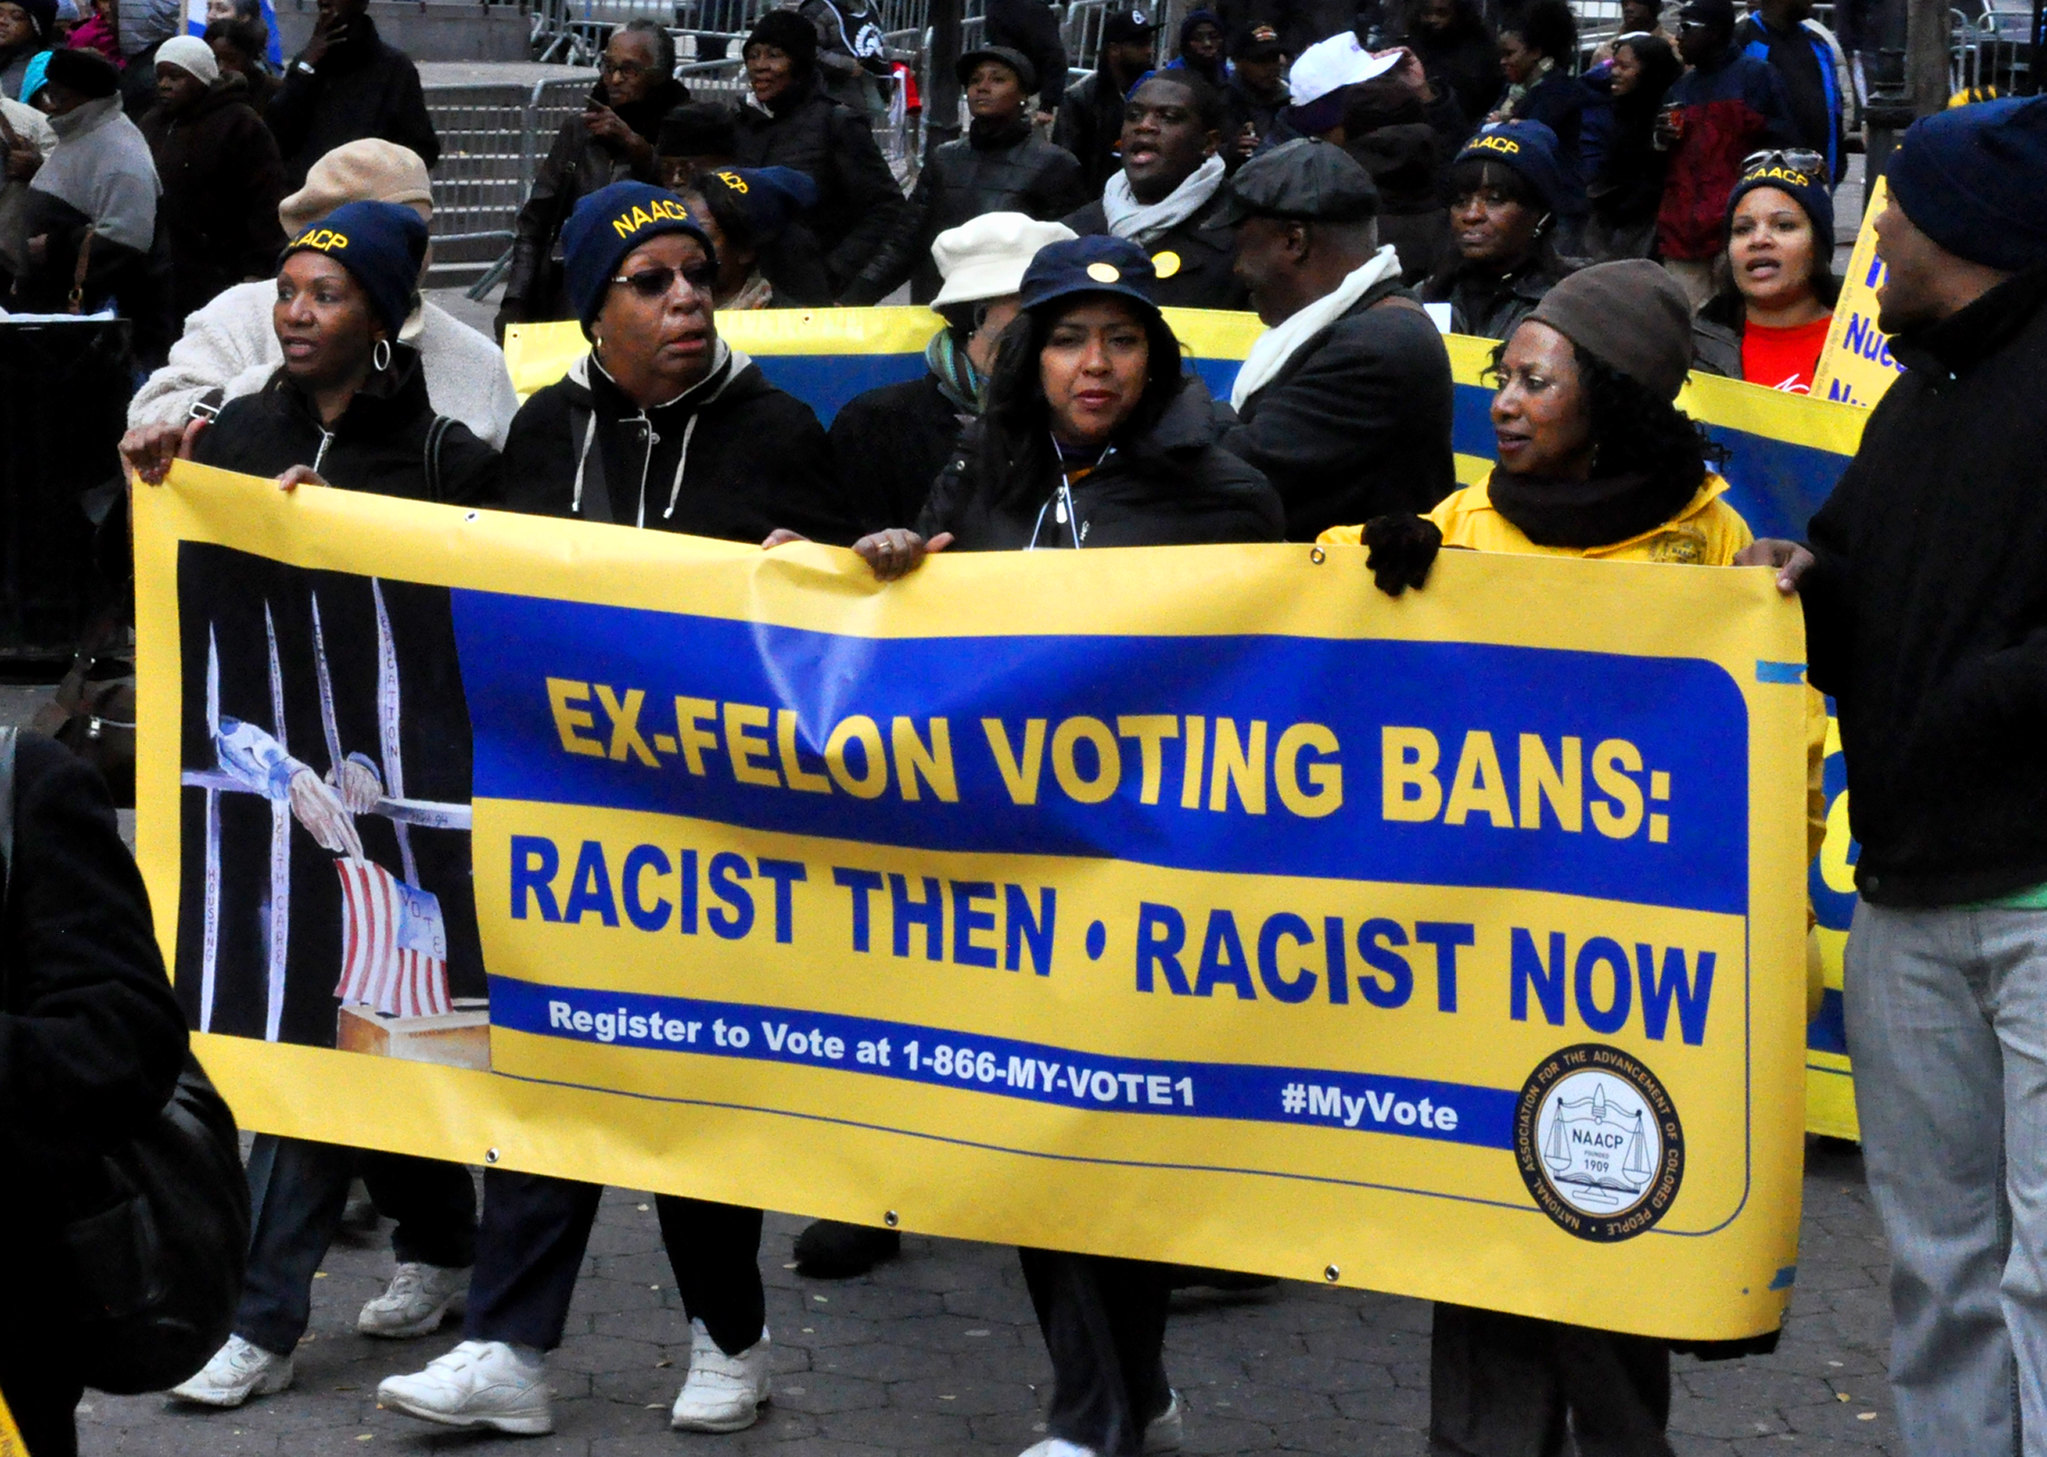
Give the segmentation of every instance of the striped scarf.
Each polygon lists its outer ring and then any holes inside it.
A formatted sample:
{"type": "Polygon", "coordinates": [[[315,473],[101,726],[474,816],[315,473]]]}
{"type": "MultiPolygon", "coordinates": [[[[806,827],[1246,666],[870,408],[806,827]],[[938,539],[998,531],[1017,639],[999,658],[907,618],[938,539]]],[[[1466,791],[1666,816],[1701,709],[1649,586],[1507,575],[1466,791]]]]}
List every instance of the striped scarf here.
{"type": "Polygon", "coordinates": [[[937,381],[941,394],[960,412],[970,415],[979,415],[986,380],[956,340],[952,328],[940,328],[927,345],[925,357],[928,368],[937,381]]]}

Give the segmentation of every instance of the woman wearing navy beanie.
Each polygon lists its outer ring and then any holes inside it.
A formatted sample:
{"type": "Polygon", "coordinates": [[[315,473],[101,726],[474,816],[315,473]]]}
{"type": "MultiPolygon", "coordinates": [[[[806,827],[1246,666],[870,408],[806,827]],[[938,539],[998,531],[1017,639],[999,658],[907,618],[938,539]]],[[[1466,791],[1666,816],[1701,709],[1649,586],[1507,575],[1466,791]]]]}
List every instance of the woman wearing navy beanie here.
{"type": "Polygon", "coordinates": [[[1732,192],[1728,209],[1727,278],[1699,312],[1695,327],[1697,366],[1704,370],[1790,393],[1809,394],[1841,284],[1833,275],[1834,218],[1824,161],[1816,153],[1773,150],[1751,158],[1732,192]]]}

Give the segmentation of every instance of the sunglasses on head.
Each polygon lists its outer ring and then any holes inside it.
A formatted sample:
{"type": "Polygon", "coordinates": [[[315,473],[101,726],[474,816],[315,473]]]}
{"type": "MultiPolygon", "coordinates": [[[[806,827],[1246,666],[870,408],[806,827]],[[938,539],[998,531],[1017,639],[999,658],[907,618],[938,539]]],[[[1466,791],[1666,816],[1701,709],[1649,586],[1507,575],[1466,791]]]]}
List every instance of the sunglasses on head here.
{"type": "Polygon", "coordinates": [[[1805,174],[1824,185],[1829,181],[1829,169],[1825,158],[1817,151],[1805,149],[1766,149],[1749,154],[1742,161],[1740,171],[1744,173],[1770,165],[1780,165],[1793,171],[1805,174]]]}
{"type": "Polygon", "coordinates": [[[651,300],[663,298],[671,291],[678,276],[694,291],[709,294],[715,282],[717,272],[709,263],[702,263],[679,269],[666,266],[647,269],[632,274],[614,277],[610,283],[627,285],[641,298],[651,300]]]}

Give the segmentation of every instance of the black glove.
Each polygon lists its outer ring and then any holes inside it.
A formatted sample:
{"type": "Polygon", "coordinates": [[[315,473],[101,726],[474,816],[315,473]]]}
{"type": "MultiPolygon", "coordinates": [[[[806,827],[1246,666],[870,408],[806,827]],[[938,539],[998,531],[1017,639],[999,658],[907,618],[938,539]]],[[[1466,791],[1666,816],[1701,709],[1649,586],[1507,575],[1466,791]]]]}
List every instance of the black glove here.
{"type": "Polygon", "coordinates": [[[1380,590],[1396,598],[1409,588],[1422,589],[1443,542],[1442,530],[1432,522],[1416,515],[1389,515],[1372,519],[1364,526],[1363,539],[1368,549],[1367,563],[1380,590]]]}

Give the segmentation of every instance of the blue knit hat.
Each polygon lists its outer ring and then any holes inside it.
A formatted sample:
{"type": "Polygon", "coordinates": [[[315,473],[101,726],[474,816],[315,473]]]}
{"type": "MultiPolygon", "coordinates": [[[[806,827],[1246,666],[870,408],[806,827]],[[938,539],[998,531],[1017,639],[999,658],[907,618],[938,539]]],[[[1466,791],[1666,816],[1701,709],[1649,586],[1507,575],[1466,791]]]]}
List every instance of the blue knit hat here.
{"type": "Polygon", "coordinates": [[[392,339],[396,339],[411,309],[412,300],[417,291],[428,242],[427,224],[408,206],[386,202],[360,201],[347,203],[311,225],[287,243],[279,262],[300,251],[318,252],[344,266],[368,296],[372,309],[392,339]]]}
{"type": "Polygon", "coordinates": [[[1130,298],[1155,315],[1159,309],[1151,292],[1158,278],[1152,260],[1135,243],[1103,233],[1052,243],[1040,249],[1026,268],[1020,286],[1020,307],[1027,312],[1069,296],[1090,293],[1108,293],[1130,298]]]}
{"type": "Polygon", "coordinates": [[[1726,220],[1731,231],[1735,209],[1745,195],[1761,188],[1774,188],[1788,195],[1804,210],[1811,222],[1819,256],[1830,258],[1834,244],[1834,217],[1832,200],[1825,175],[1796,168],[1780,153],[1771,153],[1743,172],[1730,195],[1726,220]]]}
{"type": "Polygon", "coordinates": [[[1893,155],[1887,175],[1890,193],[1913,223],[1939,246],[1962,258],[1994,268],[2019,271],[2047,261],[2047,117],[2047,98],[2022,98],[1964,106],[1922,118],[1907,130],[1893,155]]]}
{"type": "Polygon", "coordinates": [[[625,181],[609,185],[580,199],[562,230],[566,289],[577,316],[586,328],[601,308],[609,283],[621,261],[632,251],[657,236],[677,232],[697,239],[715,267],[715,250],[707,233],[675,194],[646,183],[625,181]]]}
{"type": "Polygon", "coordinates": [[[760,245],[774,242],[819,201],[819,188],[810,176],[792,168],[774,166],[755,169],[728,168],[700,174],[691,185],[701,193],[707,206],[718,216],[719,195],[742,216],[747,230],[760,245]]]}
{"type": "Polygon", "coordinates": [[[1456,155],[1455,164],[1476,160],[1500,164],[1522,175],[1553,213],[1563,209],[1574,193],[1557,158],[1557,135],[1548,125],[1537,121],[1520,120],[1490,124],[1482,128],[1456,155]]]}

